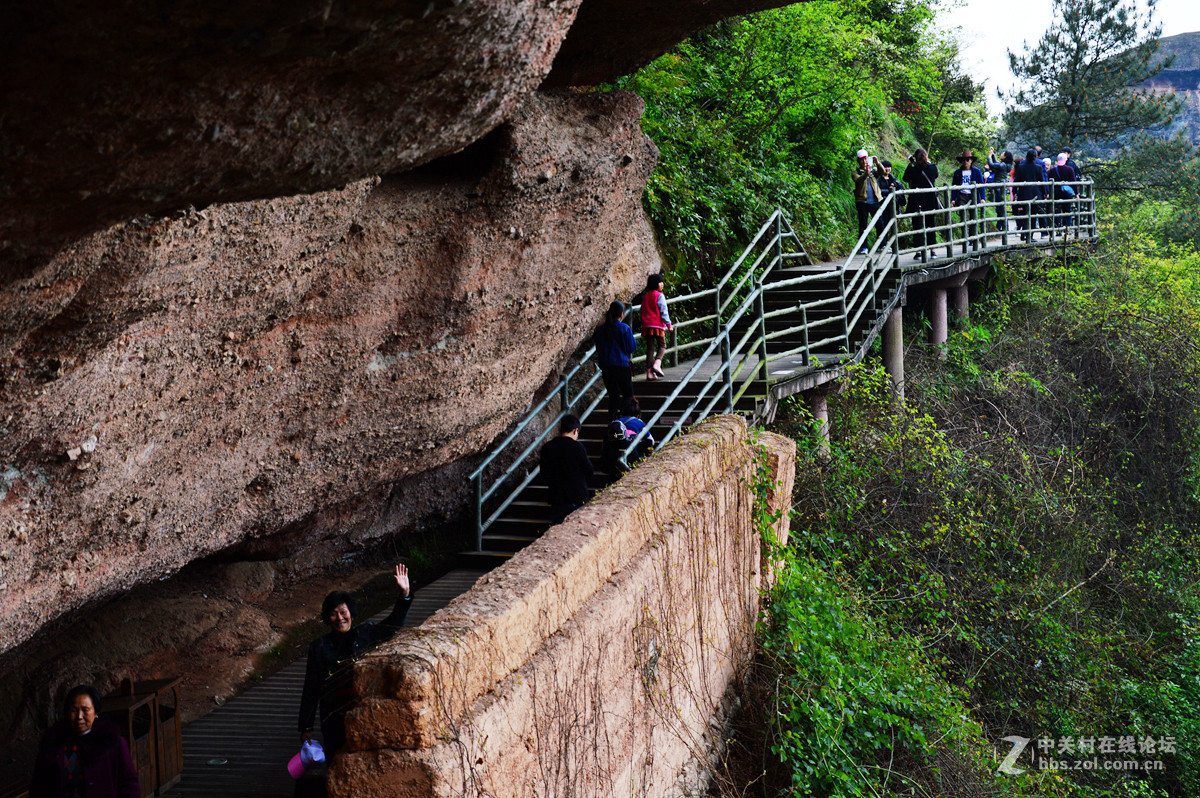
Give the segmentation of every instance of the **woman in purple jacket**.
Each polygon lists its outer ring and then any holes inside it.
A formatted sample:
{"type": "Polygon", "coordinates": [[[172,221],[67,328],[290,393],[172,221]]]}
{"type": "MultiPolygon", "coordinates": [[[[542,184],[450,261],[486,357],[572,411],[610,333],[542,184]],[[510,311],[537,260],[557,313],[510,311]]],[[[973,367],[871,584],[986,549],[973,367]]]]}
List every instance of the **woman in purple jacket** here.
{"type": "Polygon", "coordinates": [[[139,798],[141,791],[128,746],[115,724],[96,715],[100,697],[93,687],[81,685],[70,690],[65,698],[63,718],[46,732],[40,742],[30,786],[29,798],[139,798]]]}

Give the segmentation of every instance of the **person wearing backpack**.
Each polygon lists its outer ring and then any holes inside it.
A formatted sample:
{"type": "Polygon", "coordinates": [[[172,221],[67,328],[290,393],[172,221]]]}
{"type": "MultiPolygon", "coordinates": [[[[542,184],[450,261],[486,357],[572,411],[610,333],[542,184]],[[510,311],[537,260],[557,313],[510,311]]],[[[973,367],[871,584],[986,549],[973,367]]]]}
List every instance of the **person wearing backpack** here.
{"type": "Polygon", "coordinates": [[[1058,153],[1055,166],[1049,170],[1047,176],[1055,182],[1053,189],[1055,227],[1060,229],[1069,226],[1072,220],[1072,212],[1071,207],[1076,194],[1075,188],[1069,184],[1078,180],[1078,176],[1069,163],[1069,157],[1066,152],[1058,153]]]}
{"type": "Polygon", "coordinates": [[[655,445],[654,437],[647,433],[627,458],[628,465],[621,464],[620,458],[626,452],[628,445],[647,425],[641,418],[640,403],[636,397],[631,397],[622,408],[620,417],[610,422],[606,432],[601,455],[602,466],[606,472],[614,476],[618,476],[628,471],[630,466],[649,454],[655,445]]]}
{"type": "MultiPolygon", "coordinates": [[[[631,440],[646,428],[646,423],[642,420],[640,404],[637,398],[633,396],[622,409],[619,420],[628,429],[628,436],[631,440]]],[[[656,444],[654,437],[648,432],[638,444],[635,450],[628,458],[628,462],[632,464],[649,454],[656,444]]]]}
{"type": "Polygon", "coordinates": [[[636,342],[629,326],[623,322],[626,307],[619,301],[613,301],[607,310],[605,321],[593,335],[593,341],[602,378],[609,400],[609,421],[617,418],[621,409],[633,395],[631,367],[631,356],[636,352],[636,342]]]}

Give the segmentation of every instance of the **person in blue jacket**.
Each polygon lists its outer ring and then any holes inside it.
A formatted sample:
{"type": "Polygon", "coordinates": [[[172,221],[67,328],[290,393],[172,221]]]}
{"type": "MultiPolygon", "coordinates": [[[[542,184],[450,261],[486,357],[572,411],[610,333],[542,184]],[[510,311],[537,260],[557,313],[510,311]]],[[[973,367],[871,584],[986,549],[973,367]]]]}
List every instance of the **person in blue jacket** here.
{"type": "Polygon", "coordinates": [[[976,234],[977,228],[975,221],[979,210],[974,206],[982,200],[985,181],[981,170],[975,166],[973,152],[967,149],[958,158],[960,167],[954,171],[951,183],[953,187],[951,194],[951,206],[962,208],[959,218],[964,214],[969,218],[968,235],[973,238],[976,234]]]}
{"type": "Polygon", "coordinates": [[[606,314],[606,319],[593,336],[597,359],[609,401],[609,421],[615,420],[626,402],[633,397],[631,357],[636,351],[636,344],[631,328],[623,322],[626,310],[622,302],[613,300],[606,314]]]}

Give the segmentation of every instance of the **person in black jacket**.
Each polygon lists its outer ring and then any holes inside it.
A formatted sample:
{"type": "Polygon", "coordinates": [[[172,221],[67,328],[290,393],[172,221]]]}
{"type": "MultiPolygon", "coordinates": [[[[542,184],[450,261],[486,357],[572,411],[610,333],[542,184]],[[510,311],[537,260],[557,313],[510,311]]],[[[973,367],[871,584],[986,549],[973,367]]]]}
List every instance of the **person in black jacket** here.
{"type": "Polygon", "coordinates": [[[357,608],[353,595],[344,591],[332,591],[322,603],[321,618],[330,628],[330,632],[312,643],[309,648],[299,715],[299,730],[303,740],[310,738],[318,705],[324,750],[329,757],[346,743],[344,718],[353,703],[352,667],[354,660],[375,646],[392,638],[403,625],[411,605],[412,593],[407,566],[400,564],[395,567],[394,577],[400,592],[392,612],[381,623],[368,622],[351,628],[357,608]]]}
{"type": "Polygon", "coordinates": [[[552,523],[558,524],[571,512],[586,503],[590,493],[586,480],[595,472],[585,449],[578,439],[581,424],[577,416],[567,413],[560,422],[560,434],[543,446],[540,455],[540,475],[549,488],[549,500],[552,510],[552,523]]]}
{"type": "MultiPolygon", "coordinates": [[[[894,193],[905,189],[905,185],[894,176],[892,163],[885,159],[880,162],[884,174],[877,180],[884,203],[894,193]]],[[[895,199],[892,204],[888,205],[880,220],[880,230],[886,230],[889,223],[895,218],[896,212],[895,199]]],[[[892,229],[892,236],[898,232],[897,228],[892,229]]]]}
{"type": "Polygon", "coordinates": [[[90,798],[138,798],[141,794],[138,777],[127,744],[115,723],[96,715],[101,702],[95,687],[80,685],[68,691],[64,703],[63,717],[43,735],[39,745],[29,790],[29,798],[70,798],[75,795],[90,798]]]}
{"type": "Polygon", "coordinates": [[[1016,217],[1017,228],[1022,234],[1022,241],[1030,241],[1036,223],[1039,206],[1044,198],[1044,175],[1042,165],[1037,159],[1037,152],[1031,148],[1026,154],[1025,159],[1016,164],[1014,181],[1016,194],[1013,212],[1016,217]]]}
{"type": "MultiPolygon", "coordinates": [[[[919,194],[911,194],[908,199],[907,212],[919,214],[913,218],[913,237],[915,246],[920,250],[916,255],[916,260],[925,260],[925,247],[934,248],[937,242],[936,232],[925,229],[936,225],[936,217],[931,213],[940,209],[940,203],[936,192],[929,191],[919,194]]],[[[909,164],[905,170],[903,180],[910,190],[933,189],[938,175],[937,165],[930,162],[925,148],[918,148],[909,159],[909,164]]]]}
{"type": "Polygon", "coordinates": [[[626,310],[621,301],[613,301],[606,313],[606,319],[593,336],[597,360],[600,366],[602,378],[609,400],[609,421],[616,419],[625,403],[633,397],[631,357],[636,351],[636,343],[631,328],[623,322],[626,310]]]}

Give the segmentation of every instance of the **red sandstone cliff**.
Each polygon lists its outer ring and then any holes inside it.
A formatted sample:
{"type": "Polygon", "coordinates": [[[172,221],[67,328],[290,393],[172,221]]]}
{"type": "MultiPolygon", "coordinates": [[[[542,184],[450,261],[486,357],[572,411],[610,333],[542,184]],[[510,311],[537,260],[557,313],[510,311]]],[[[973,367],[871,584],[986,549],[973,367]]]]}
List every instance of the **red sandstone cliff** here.
{"type": "Polygon", "coordinates": [[[657,153],[638,127],[641,101],[631,94],[532,96],[503,128],[456,158],[399,176],[359,181],[339,190],[135,220],[87,237],[56,256],[35,278],[11,283],[4,303],[6,370],[0,417],[4,419],[3,550],[4,649],[67,609],[177,570],[192,560],[236,546],[314,567],[371,538],[412,527],[427,514],[451,511],[466,498],[463,458],[479,451],[507,427],[578,344],[614,294],[628,294],[658,260],[638,200],[657,153]]]}
{"type": "MultiPolygon", "coordinates": [[[[49,0],[4,10],[0,33],[0,474],[0,647],[7,679],[38,678],[36,652],[10,668],[14,648],[51,620],[155,582],[208,555],[273,560],[280,575],[314,573],[346,551],[462,512],[466,473],[489,442],[513,422],[588,333],[611,297],[632,293],[658,260],[639,198],[657,153],[639,129],[640,102],[633,96],[538,92],[539,84],[567,86],[616,78],[722,16],[780,4],[777,0],[675,0],[650,5],[619,0],[480,0],[416,2],[132,2],[106,8],[49,0]]],[[[73,665],[62,678],[93,678],[73,665]]],[[[91,669],[107,667],[92,651],[91,669]]]]}

